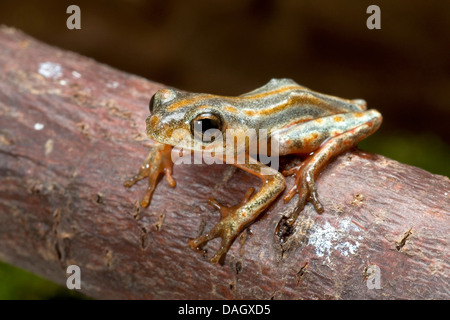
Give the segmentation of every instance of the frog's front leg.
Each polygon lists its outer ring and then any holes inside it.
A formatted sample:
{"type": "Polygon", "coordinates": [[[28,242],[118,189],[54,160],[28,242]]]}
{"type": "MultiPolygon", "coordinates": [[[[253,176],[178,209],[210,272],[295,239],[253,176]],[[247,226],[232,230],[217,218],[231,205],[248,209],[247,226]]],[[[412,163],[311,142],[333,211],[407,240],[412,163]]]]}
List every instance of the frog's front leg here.
{"type": "MultiPolygon", "coordinates": [[[[287,221],[290,224],[294,223],[296,219],[308,201],[312,203],[318,213],[322,213],[324,209],[319,200],[315,184],[315,180],[322,169],[333,157],[355,146],[362,140],[377,130],[381,123],[382,119],[380,114],[374,110],[370,110],[363,113],[350,113],[345,115],[339,116],[340,119],[345,118],[348,120],[360,121],[360,123],[349,130],[341,132],[342,128],[337,124],[334,126],[330,125],[330,131],[335,133],[323,142],[317,150],[316,150],[298,166],[283,172],[285,176],[296,174],[296,179],[294,184],[284,197],[285,202],[290,201],[295,194],[299,193],[299,199],[295,209],[287,221]]],[[[333,121],[331,116],[329,119],[323,119],[333,121]]]]}
{"type": "Polygon", "coordinates": [[[171,157],[172,146],[156,142],[136,175],[128,179],[124,183],[124,187],[130,187],[140,180],[148,177],[148,186],[144,196],[140,203],[142,207],[146,207],[150,204],[151,197],[156,186],[160,174],[165,174],[166,179],[170,187],[175,187],[176,183],[172,176],[173,164],[171,157]]]}
{"type": "Polygon", "coordinates": [[[221,205],[213,199],[209,200],[215,207],[219,209],[222,215],[221,219],[210,231],[203,235],[189,241],[190,247],[194,249],[202,248],[209,240],[220,237],[222,241],[219,249],[210,260],[213,264],[221,261],[230,247],[234,240],[244,228],[252,223],[276,198],[285,189],[285,180],[282,174],[275,170],[266,166],[259,162],[252,164],[233,164],[236,166],[252,174],[257,176],[262,180],[263,184],[259,191],[252,197],[253,188],[249,189],[240,204],[227,208],[221,205]],[[271,171],[263,171],[270,174],[261,175],[261,169],[262,169],[271,171]]]}

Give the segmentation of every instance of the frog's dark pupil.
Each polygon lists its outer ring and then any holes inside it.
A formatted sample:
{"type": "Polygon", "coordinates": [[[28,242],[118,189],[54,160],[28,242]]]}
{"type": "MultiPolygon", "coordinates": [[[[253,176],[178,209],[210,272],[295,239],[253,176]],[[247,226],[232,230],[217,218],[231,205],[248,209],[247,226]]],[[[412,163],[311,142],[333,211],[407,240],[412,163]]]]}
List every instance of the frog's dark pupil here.
{"type": "Polygon", "coordinates": [[[155,95],[153,95],[150,101],[149,106],[150,113],[153,114],[154,105],[155,95]]]}
{"type": "Polygon", "coordinates": [[[220,118],[214,114],[206,113],[207,114],[202,114],[198,116],[193,120],[191,124],[192,128],[191,127],[192,132],[196,138],[202,141],[207,142],[213,142],[218,135],[218,131],[222,131],[222,123],[220,118]],[[214,129],[208,133],[207,131],[211,129],[214,129]]]}
{"type": "Polygon", "coordinates": [[[219,124],[217,120],[218,119],[214,119],[207,118],[199,120],[198,121],[197,125],[200,127],[201,125],[201,129],[202,133],[205,133],[207,130],[212,129],[219,129],[219,124]]]}

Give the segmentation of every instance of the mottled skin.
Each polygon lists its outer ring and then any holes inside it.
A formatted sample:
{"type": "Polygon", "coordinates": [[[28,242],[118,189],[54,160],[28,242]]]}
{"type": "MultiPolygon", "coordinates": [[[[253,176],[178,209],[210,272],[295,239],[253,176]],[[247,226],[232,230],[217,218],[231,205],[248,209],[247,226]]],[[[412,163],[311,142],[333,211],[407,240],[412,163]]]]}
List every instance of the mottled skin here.
{"type": "Polygon", "coordinates": [[[284,172],[283,175],[296,175],[296,181],[284,197],[285,202],[290,201],[295,194],[299,194],[298,205],[285,222],[292,225],[307,202],[311,202],[320,214],[323,210],[315,186],[315,178],[331,158],[354,146],[360,141],[377,130],[382,122],[382,115],[375,110],[366,110],[365,100],[349,100],[318,93],[301,86],[289,79],[273,79],[262,87],[237,97],[227,97],[208,94],[187,93],[169,89],[159,90],[152,98],[150,105],[151,114],[147,119],[147,135],[157,142],[141,167],[138,174],[125,182],[125,186],[129,187],[139,180],[148,177],[149,185],[141,205],[148,206],[159,175],[164,173],[171,188],[176,185],[171,175],[173,163],[171,159],[171,150],[174,145],[186,151],[202,151],[221,150],[223,160],[259,177],[262,181],[262,187],[252,196],[253,190],[249,190],[240,204],[226,208],[213,199],[209,200],[222,214],[221,220],[210,231],[188,242],[193,249],[200,249],[210,240],[218,237],[222,239],[221,245],[210,261],[217,262],[223,258],[236,237],[243,229],[254,221],[285,189],[285,178],[280,172],[257,161],[249,153],[249,145],[244,143],[230,149],[225,135],[213,141],[202,141],[192,124],[196,121],[204,123],[204,118],[212,118],[212,126],[224,133],[228,128],[240,132],[250,129],[255,129],[257,142],[263,139],[277,138],[279,146],[278,155],[297,154],[307,156],[300,165],[284,172]],[[258,129],[267,129],[268,138],[259,136],[258,129]],[[236,155],[245,155],[245,163],[238,163],[236,155]],[[188,139],[182,138],[181,133],[187,133],[188,139]]]}

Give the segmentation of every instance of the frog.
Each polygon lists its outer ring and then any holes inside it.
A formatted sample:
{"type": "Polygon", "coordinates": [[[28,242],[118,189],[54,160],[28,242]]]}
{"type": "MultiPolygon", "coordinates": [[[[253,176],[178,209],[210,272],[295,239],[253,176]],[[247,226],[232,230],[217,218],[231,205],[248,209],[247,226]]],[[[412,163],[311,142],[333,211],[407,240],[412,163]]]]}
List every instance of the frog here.
{"type": "Polygon", "coordinates": [[[220,211],[221,217],[212,229],[188,241],[189,246],[194,250],[203,251],[208,242],[216,238],[221,238],[219,249],[209,259],[211,263],[223,262],[225,256],[237,236],[248,227],[284,192],[283,201],[288,204],[296,194],[298,198],[294,210],[282,217],[287,225],[292,225],[309,202],[320,215],[325,210],[319,198],[315,181],[328,163],[376,131],[382,123],[382,114],[374,109],[368,109],[364,99],[346,99],[317,92],[298,84],[292,79],[283,78],[271,80],[261,87],[238,96],[226,96],[202,93],[194,93],[168,88],[158,90],[150,99],[149,108],[150,114],[146,120],[146,135],[156,142],[136,174],[125,181],[124,186],[129,188],[144,178],[148,178],[148,186],[140,204],[143,208],[148,206],[160,176],[164,175],[170,187],[175,187],[176,183],[172,175],[174,163],[173,151],[176,147],[180,153],[205,152],[213,150],[216,157],[259,178],[262,186],[256,192],[251,187],[245,194],[240,202],[232,206],[225,206],[213,198],[209,198],[209,203],[220,211]],[[258,148],[256,156],[248,150],[252,144],[276,141],[276,156],[297,155],[303,160],[299,164],[282,171],[261,161],[258,157],[272,153],[272,148],[258,148]],[[256,143],[242,143],[238,146],[229,147],[223,138],[231,129],[237,132],[251,131],[256,143]],[[293,185],[286,191],[286,176],[295,176],[293,185]],[[244,155],[244,161],[237,161],[236,155],[244,155]],[[179,131],[185,133],[181,139],[179,131]]]}

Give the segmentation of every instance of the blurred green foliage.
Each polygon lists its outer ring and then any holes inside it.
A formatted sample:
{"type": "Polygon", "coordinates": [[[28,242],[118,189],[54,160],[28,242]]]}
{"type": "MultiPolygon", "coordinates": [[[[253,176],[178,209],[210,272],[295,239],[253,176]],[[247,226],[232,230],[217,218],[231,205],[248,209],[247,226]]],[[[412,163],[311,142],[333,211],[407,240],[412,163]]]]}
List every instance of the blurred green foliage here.
{"type": "Polygon", "coordinates": [[[0,300],[26,300],[59,299],[85,299],[85,296],[74,290],[70,290],[51,281],[42,278],[22,269],[0,262],[0,300]]]}
{"type": "Polygon", "coordinates": [[[402,131],[393,133],[383,134],[379,132],[362,141],[357,145],[360,149],[383,155],[387,157],[403,163],[419,167],[424,169],[432,173],[450,177],[450,146],[445,143],[440,137],[432,133],[416,133],[402,131]]]}

